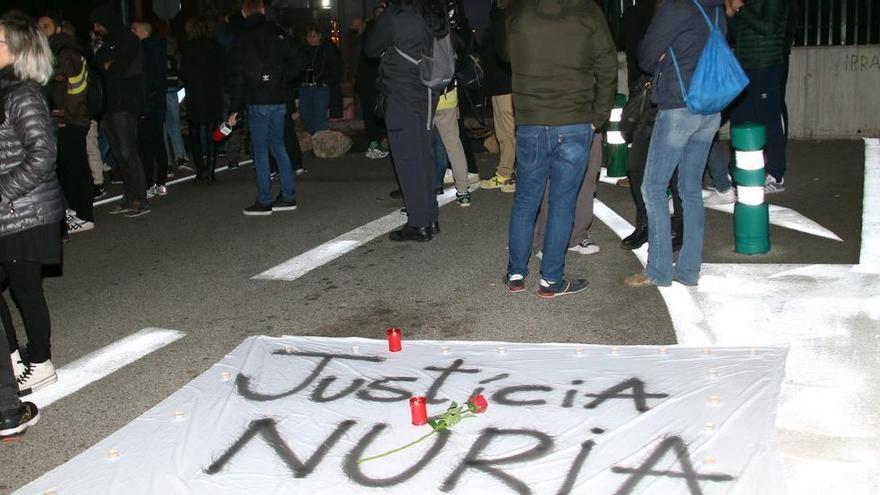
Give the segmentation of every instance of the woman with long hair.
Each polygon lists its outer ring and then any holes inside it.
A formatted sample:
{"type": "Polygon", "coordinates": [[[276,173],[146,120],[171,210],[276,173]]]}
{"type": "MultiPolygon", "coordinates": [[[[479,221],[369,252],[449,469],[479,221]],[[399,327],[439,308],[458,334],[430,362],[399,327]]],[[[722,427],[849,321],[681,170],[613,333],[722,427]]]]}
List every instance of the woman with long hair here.
{"type": "Polygon", "coordinates": [[[433,94],[421,82],[419,66],[406,59],[422,59],[422,54],[431,49],[425,45],[446,36],[449,28],[443,0],[399,0],[381,13],[364,41],[364,50],[368,57],[381,57],[380,69],[381,85],[380,93],[384,99],[384,113],[394,163],[408,215],[407,226],[390,234],[391,241],[430,241],[433,235],[439,232],[439,210],[434,191],[435,174],[433,157],[431,115],[438,102],[439,94],[433,94]]]}
{"type": "Polygon", "coordinates": [[[61,190],[56,177],[56,134],[47,103],[41,88],[52,78],[53,58],[46,37],[28,17],[8,15],[0,20],[0,281],[6,282],[20,310],[28,340],[26,365],[21,357],[15,331],[4,297],[0,297],[0,320],[3,324],[21,395],[29,393],[57,381],[56,373],[50,359],[50,315],[43,291],[41,274],[43,265],[62,263],[61,223],[65,215],[61,190]]]}
{"type": "Polygon", "coordinates": [[[193,159],[196,165],[196,177],[193,184],[214,183],[217,154],[217,147],[210,138],[211,132],[223,121],[224,99],[225,52],[221,44],[212,38],[210,26],[204,17],[196,17],[188,20],[185,25],[187,40],[181,51],[181,62],[179,73],[186,87],[187,110],[190,142],[193,159]],[[205,140],[207,149],[202,150],[202,134],[206,136],[205,140]]]}

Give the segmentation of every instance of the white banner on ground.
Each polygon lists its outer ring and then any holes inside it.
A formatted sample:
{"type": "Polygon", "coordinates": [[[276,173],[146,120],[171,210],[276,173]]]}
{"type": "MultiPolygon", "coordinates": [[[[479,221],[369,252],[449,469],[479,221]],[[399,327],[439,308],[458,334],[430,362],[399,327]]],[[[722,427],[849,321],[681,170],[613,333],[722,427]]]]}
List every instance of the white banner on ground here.
{"type": "Polygon", "coordinates": [[[30,494],[190,493],[424,494],[428,493],[643,494],[781,494],[785,492],[775,435],[775,415],[787,350],[783,348],[606,347],[558,344],[404,341],[402,352],[389,353],[385,341],[307,337],[252,337],[198,378],[110,437],[19,491],[30,494]],[[465,400],[476,390],[490,402],[487,411],[403,451],[361,465],[356,461],[403,445],[431,431],[429,426],[412,426],[408,399],[413,395],[427,395],[429,415],[441,415],[451,400],[465,400]]]}

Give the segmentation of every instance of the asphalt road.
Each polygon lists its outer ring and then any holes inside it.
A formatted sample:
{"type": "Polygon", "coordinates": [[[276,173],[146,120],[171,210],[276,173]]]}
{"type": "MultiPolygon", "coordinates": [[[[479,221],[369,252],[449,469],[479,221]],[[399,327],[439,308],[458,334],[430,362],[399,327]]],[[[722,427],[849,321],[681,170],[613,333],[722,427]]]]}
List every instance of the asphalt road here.
{"type": "MultiPolygon", "coordinates": [[[[546,302],[533,293],[538,277],[531,277],[526,294],[508,294],[500,282],[506,265],[507,219],[514,195],[478,190],[469,209],[450,204],[441,210],[442,233],[427,244],[395,244],[383,236],[291,282],[251,279],[254,275],[399,208],[401,203],[388,197],[395,184],[389,160],[371,161],[353,152],[339,160],[306,159],[307,172],[297,182],[299,210],[265,217],[245,217],[240,212],[256,195],[251,167],[221,173],[217,184],[202,187],[183,184],[171,187],[169,196],[153,200],[153,213],[133,220],[107,215],[107,207],[97,208],[97,229],[73,236],[66,246],[63,276],[44,280],[53,324],[53,362],[59,367],[148,326],[182,330],[186,336],[43,410],[41,423],[18,440],[0,445],[0,492],[11,491],[66,461],[128,423],[209,367],[250,335],[297,335],[382,337],[385,326],[400,326],[410,338],[625,344],[672,344],[676,338],[665,304],[656,289],[633,290],[622,287],[621,278],[642,268],[634,255],[618,247],[619,237],[597,220],[591,231],[602,252],[592,256],[569,254],[565,272],[591,280],[587,293],[546,302]]],[[[769,199],[775,204],[790,207],[837,233],[842,243],[775,226],[770,229],[774,249],[766,255],[749,257],[733,253],[732,215],[706,210],[705,262],[720,263],[854,263],[858,262],[864,161],[862,142],[792,142],[789,149],[790,170],[786,178],[787,191],[769,199]]],[[[635,217],[628,190],[602,183],[597,197],[632,223],[635,217]]],[[[480,156],[481,175],[491,176],[494,157],[480,156]]]]}

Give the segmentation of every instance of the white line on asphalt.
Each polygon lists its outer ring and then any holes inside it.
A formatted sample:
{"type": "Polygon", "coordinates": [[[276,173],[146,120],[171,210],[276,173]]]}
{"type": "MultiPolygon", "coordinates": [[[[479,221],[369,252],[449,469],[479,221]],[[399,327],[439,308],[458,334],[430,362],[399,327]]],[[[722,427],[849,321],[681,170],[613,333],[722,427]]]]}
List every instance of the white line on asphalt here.
{"type": "MultiPolygon", "coordinates": [[[[363,245],[381,235],[405,223],[407,218],[396,210],[394,212],[357,228],[286,261],[253,277],[253,279],[278,280],[292,281],[329,262],[363,245]]],[[[439,206],[443,206],[455,200],[455,188],[451,187],[446,189],[443,195],[437,197],[439,206]]]]}
{"type": "Polygon", "coordinates": [[[862,239],[859,264],[857,268],[862,272],[880,273],[880,201],[877,200],[880,196],[880,139],[879,138],[865,139],[865,170],[862,223],[862,239]]]}
{"type": "MultiPolygon", "coordinates": [[[[94,202],[92,206],[101,206],[107,204],[113,203],[122,199],[124,195],[118,195],[94,202]]],[[[167,182],[166,186],[174,185],[195,179],[195,175],[190,175],[167,182]]],[[[215,173],[222,172],[230,169],[227,165],[219,168],[215,169],[215,173]]],[[[238,163],[239,167],[240,166],[252,163],[254,160],[245,160],[238,163]]]]}
{"type": "Polygon", "coordinates": [[[85,356],[57,370],[58,382],[23,398],[27,401],[33,402],[41,408],[45,407],[83,388],[91,383],[99,380],[153,352],[184,337],[186,332],[157,328],[145,328],[133,334],[85,356]]]}

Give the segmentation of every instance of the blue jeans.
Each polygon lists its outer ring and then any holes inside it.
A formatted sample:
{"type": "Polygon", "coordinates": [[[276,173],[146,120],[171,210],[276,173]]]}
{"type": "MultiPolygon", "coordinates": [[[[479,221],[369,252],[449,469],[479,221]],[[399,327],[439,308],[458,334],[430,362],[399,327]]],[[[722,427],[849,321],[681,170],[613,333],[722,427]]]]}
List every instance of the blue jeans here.
{"type": "Polygon", "coordinates": [[[304,126],[309,134],[313,134],[318,131],[328,129],[327,119],[330,91],[329,87],[321,85],[313,86],[304,86],[299,87],[299,106],[301,118],[304,126]]]}
{"type": "Polygon", "coordinates": [[[645,273],[656,286],[668,286],[675,280],[687,285],[697,285],[702,258],[704,215],[702,193],[702,181],[710,146],[720,123],[720,114],[706,115],[692,114],[685,108],[658,111],[650,145],[642,190],[648,216],[649,239],[648,262],[645,273]],[[673,266],[667,191],[670,179],[678,168],[678,190],[682,199],[684,232],[683,243],[677,263],[673,266]]]}
{"type": "Polygon", "coordinates": [[[731,180],[728,175],[728,162],[725,158],[721,149],[721,145],[718,139],[714,139],[711,144],[707,167],[714,186],[718,192],[725,193],[732,187],[731,180]]]}
{"type": "Polygon", "coordinates": [[[433,148],[435,163],[435,189],[443,187],[443,182],[448,164],[448,156],[446,150],[436,126],[435,125],[433,132],[433,148]]]}
{"type": "Polygon", "coordinates": [[[257,202],[262,205],[267,205],[273,202],[271,191],[271,180],[269,158],[270,151],[277,162],[282,191],[280,196],[285,200],[295,200],[295,191],[294,176],[290,160],[287,153],[284,141],[284,121],[286,114],[286,104],[276,104],[274,105],[252,105],[248,107],[248,117],[258,188],[257,202]]]}
{"type": "Polygon", "coordinates": [[[549,192],[548,215],[545,229],[541,270],[542,278],[550,283],[562,281],[565,256],[574,221],[576,199],[585,175],[593,133],[591,124],[574,124],[559,126],[518,126],[516,130],[517,156],[517,186],[509,226],[509,251],[508,276],[514,274],[527,275],[537,214],[541,205],[548,178],[550,186],[549,192]]]}
{"type": "Polygon", "coordinates": [[[176,92],[168,92],[166,95],[166,111],[165,130],[171,145],[168,155],[175,160],[187,157],[185,148],[182,136],[180,118],[180,107],[177,94],[176,92]]]}

